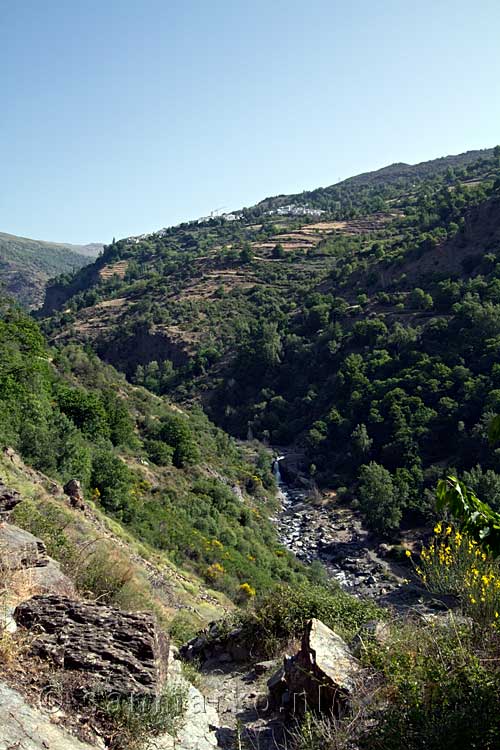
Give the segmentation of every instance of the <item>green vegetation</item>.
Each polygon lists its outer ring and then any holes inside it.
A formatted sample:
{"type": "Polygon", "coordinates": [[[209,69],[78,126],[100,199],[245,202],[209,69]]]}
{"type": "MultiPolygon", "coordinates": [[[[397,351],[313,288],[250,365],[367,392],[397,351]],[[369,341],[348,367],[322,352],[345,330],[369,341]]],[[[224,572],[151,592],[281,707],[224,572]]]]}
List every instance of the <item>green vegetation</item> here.
{"type": "MultiPolygon", "coordinates": [[[[68,340],[76,336],[90,309],[102,324],[86,335],[97,352],[113,361],[133,382],[186,403],[201,397],[213,420],[238,437],[250,435],[282,446],[297,440],[303,445],[311,472],[320,486],[347,487],[359,501],[369,523],[379,532],[392,534],[402,522],[426,522],[433,514],[432,490],[437,479],[447,471],[460,472],[473,487],[494,489],[500,498],[500,456],[487,442],[489,420],[500,406],[500,369],[494,358],[500,333],[500,171],[494,151],[468,154],[412,167],[399,165],[300,197],[312,207],[327,211],[321,221],[347,221],[346,229],[310,230],[312,219],[270,215],[284,200],[272,198],[242,213],[242,220],[230,223],[220,219],[174,227],[135,244],[122,239],[107,248],[95,267],[59,281],[56,289],[61,308],[43,323],[47,333],[65,330],[68,340]],[[115,275],[100,279],[96,272],[118,263],[128,264],[123,280],[115,275]],[[288,248],[288,237],[307,236],[306,249],[288,248]],[[120,301],[116,308],[95,308],[101,300],[120,301]]],[[[179,449],[159,455],[158,427],[148,435],[150,456],[165,465],[183,463],[179,449]]]]}
{"type": "Polygon", "coordinates": [[[383,613],[375,604],[359,600],[340,590],[336,585],[308,585],[280,586],[259,597],[252,608],[244,611],[237,617],[238,624],[242,626],[244,638],[251,644],[258,644],[258,650],[268,656],[272,656],[279,652],[292,640],[301,637],[308,619],[317,618],[337,632],[348,638],[353,636],[363,623],[378,617],[384,617],[383,613]]]}
{"type": "MultiPolygon", "coordinates": [[[[369,679],[354,697],[353,711],[347,716],[337,719],[307,714],[294,733],[292,746],[298,750],[345,750],[354,746],[363,750],[428,750],[468,750],[475,747],[485,750],[495,750],[499,742],[500,678],[499,639],[500,579],[498,557],[456,528],[441,522],[435,526],[435,536],[421,552],[415,569],[431,592],[456,596],[464,616],[450,612],[432,615],[421,621],[399,618],[387,623],[380,637],[363,635],[361,658],[368,674],[372,674],[372,688],[369,679]]],[[[459,489],[468,494],[463,484],[459,489]]]]}
{"type": "MultiPolygon", "coordinates": [[[[0,310],[0,441],[17,449],[30,465],[61,481],[78,476],[89,501],[148,555],[158,554],[230,596],[242,608],[225,623],[240,626],[247,641],[273,655],[300,635],[308,618],[317,617],[349,639],[368,620],[384,618],[376,605],[356,600],[323,580],[316,566],[303,567],[278,544],[270,516],[274,509],[270,456],[254,439],[277,445],[298,443],[313,481],[357,502],[369,525],[379,534],[396,535],[403,524],[427,524],[449,510],[462,527],[438,523],[435,538],[422,551],[416,571],[432,593],[451,596],[465,617],[388,622],[385,639],[368,638],[360,657],[373,678],[360,702],[358,719],[337,724],[308,717],[296,735],[297,749],[351,748],[353,736],[359,750],[497,749],[500,684],[499,646],[500,450],[494,446],[500,435],[500,264],[500,164],[497,149],[412,166],[398,165],[299,196],[271,198],[242,212],[238,221],[219,219],[180,225],[147,237],[112,242],[93,266],[60,277],[49,291],[41,325],[55,348],[49,349],[36,323],[6,303],[0,310]],[[292,202],[326,212],[319,217],[275,213],[292,202]],[[228,434],[247,440],[246,453],[228,434]],[[122,374],[100,360],[98,354],[121,370],[122,374]]],[[[131,571],[120,557],[106,565],[106,551],[94,551],[76,578],[80,590],[112,604],[130,601],[131,571]]],[[[18,508],[14,516],[48,543],[49,549],[69,570],[75,555],[61,519],[33,505],[18,508]]],[[[191,612],[181,611],[170,622],[171,637],[181,642],[193,633],[191,612]]],[[[132,730],[150,724],[148,716],[120,714],[117,721],[132,730]]]]}
{"type": "Polygon", "coordinates": [[[174,738],[180,726],[187,707],[187,686],[179,682],[167,685],[162,694],[157,698],[137,697],[101,699],[96,698],[94,707],[110,735],[110,742],[109,747],[113,750],[140,750],[150,744],[151,738],[169,732],[174,738]]]}
{"type": "MultiPolygon", "coordinates": [[[[306,569],[278,545],[274,529],[268,519],[273,506],[274,481],[270,472],[270,456],[256,452],[255,463],[248,463],[232,439],[211,424],[199,408],[181,412],[143,389],[133,388],[116,371],[100,362],[96,356],[73,345],[54,353],[48,350],[36,324],[13,306],[4,303],[0,311],[0,442],[17,449],[30,465],[63,482],[77,476],[88,498],[127,528],[140,542],[168,555],[170,560],[192,571],[237,600],[244,594],[243,583],[259,593],[280,580],[298,583],[306,579],[306,569]]],[[[49,552],[69,565],[71,556],[59,520],[22,504],[17,512],[18,521],[48,542],[49,552]]],[[[107,577],[98,559],[94,559],[79,582],[80,587],[108,599],[126,583],[121,565],[110,566],[107,577]]]]}

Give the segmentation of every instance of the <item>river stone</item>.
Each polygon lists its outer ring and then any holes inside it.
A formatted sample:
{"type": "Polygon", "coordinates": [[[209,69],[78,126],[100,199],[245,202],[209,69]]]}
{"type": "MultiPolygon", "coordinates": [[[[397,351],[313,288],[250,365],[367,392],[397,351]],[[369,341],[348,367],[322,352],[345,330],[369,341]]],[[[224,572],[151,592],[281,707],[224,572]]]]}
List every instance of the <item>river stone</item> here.
{"type": "Polygon", "coordinates": [[[361,666],[343,639],[319,620],[314,618],[308,622],[302,641],[301,649],[294,658],[285,661],[285,677],[292,699],[294,711],[301,713],[306,710],[312,709],[327,713],[333,711],[338,715],[345,707],[355,690],[361,675],[361,666]]]}
{"type": "Polygon", "coordinates": [[[168,646],[152,615],[145,613],[130,613],[111,607],[73,600],[67,597],[55,595],[38,595],[19,605],[13,613],[18,626],[32,630],[37,634],[31,645],[32,652],[44,658],[50,658],[58,668],[86,673],[90,689],[115,695],[158,695],[166,679],[167,669],[168,646]]]}

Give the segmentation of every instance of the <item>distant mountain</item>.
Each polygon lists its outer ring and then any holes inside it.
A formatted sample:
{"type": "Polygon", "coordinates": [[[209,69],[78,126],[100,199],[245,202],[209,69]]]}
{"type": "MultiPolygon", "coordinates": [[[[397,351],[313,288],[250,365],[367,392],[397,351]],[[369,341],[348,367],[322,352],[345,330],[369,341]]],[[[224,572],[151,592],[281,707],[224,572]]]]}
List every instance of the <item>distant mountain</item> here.
{"type": "Polygon", "coordinates": [[[0,283],[8,293],[24,306],[31,308],[38,307],[43,301],[45,288],[49,279],[57,275],[77,270],[94,260],[103,248],[102,244],[75,245],[64,243],[56,243],[30,239],[0,232],[0,283]]]}

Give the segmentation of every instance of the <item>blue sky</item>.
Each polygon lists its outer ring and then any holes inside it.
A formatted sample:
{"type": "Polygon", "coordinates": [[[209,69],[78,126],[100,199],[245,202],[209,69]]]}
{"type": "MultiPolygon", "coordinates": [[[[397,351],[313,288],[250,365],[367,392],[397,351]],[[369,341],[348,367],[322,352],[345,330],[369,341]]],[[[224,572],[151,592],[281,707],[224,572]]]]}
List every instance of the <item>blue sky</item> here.
{"type": "Polygon", "coordinates": [[[500,3],[496,0],[398,0],[265,0],[182,0],[0,0],[0,159],[2,183],[0,194],[0,230],[41,239],[75,242],[103,241],[151,230],[209,213],[218,207],[239,208],[271,195],[313,188],[396,161],[414,162],[500,143],[500,3]]]}

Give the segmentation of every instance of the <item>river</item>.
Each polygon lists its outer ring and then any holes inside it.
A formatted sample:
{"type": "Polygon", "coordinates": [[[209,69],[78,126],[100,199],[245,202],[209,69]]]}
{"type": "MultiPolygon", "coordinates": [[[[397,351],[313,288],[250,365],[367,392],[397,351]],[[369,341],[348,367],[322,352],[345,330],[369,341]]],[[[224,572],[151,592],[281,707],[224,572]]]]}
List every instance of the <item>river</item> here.
{"type": "Polygon", "coordinates": [[[280,462],[285,456],[278,456],[273,463],[273,470],[278,486],[280,509],[275,519],[281,543],[302,561],[308,564],[318,560],[322,563],[329,577],[337,581],[343,589],[360,597],[373,599],[383,604],[406,608],[418,604],[423,598],[428,600],[428,595],[415,579],[404,561],[400,562],[391,558],[390,547],[363,526],[360,513],[338,502],[334,492],[321,494],[287,484],[281,475],[280,462]]]}

